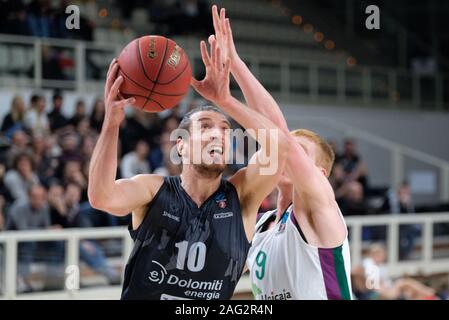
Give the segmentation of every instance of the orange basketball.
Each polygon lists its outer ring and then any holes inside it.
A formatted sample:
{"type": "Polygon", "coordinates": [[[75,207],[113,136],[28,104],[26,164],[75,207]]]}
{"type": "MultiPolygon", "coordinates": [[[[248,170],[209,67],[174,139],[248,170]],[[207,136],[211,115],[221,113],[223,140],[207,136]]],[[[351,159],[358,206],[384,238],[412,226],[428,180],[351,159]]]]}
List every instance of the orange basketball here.
{"type": "Polygon", "coordinates": [[[173,107],[179,103],[188,92],[192,74],[190,63],[187,55],[183,49],[172,40],[161,36],[150,35],[136,39],[131,42],[123,49],[118,58],[118,63],[120,67],[119,74],[123,76],[124,80],[120,88],[121,95],[125,98],[134,97],[136,100],[134,107],[150,112],[159,112],[173,107]]]}

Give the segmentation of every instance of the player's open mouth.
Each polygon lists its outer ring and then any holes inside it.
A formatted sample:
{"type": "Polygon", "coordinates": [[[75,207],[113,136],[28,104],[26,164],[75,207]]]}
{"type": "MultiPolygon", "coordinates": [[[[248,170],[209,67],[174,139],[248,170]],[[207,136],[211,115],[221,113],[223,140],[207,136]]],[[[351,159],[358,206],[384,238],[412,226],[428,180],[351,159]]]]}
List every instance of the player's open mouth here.
{"type": "Polygon", "coordinates": [[[216,154],[218,154],[222,155],[223,153],[223,148],[220,146],[214,146],[209,150],[209,154],[212,156],[216,154]]]}

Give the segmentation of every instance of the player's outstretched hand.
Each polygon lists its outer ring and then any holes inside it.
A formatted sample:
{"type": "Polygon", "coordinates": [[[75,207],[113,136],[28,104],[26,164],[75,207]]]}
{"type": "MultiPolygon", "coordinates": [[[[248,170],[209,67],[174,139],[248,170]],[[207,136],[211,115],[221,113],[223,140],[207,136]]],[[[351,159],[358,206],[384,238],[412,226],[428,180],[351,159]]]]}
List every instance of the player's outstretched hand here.
{"type": "Polygon", "coordinates": [[[125,99],[121,96],[119,90],[120,86],[123,82],[123,76],[117,76],[119,69],[118,60],[114,58],[110,64],[105,85],[104,97],[105,103],[105,124],[110,125],[119,125],[123,120],[125,116],[124,107],[131,104],[135,103],[135,98],[131,98],[125,99]]]}
{"type": "Polygon", "coordinates": [[[213,24],[215,32],[215,37],[217,41],[218,46],[221,51],[223,62],[230,58],[231,68],[233,63],[238,57],[233,38],[232,31],[230,23],[229,18],[226,18],[225,8],[221,8],[220,13],[218,13],[218,9],[216,5],[212,5],[212,10],[213,24]]]}
{"type": "Polygon", "coordinates": [[[223,64],[222,56],[214,35],[209,36],[209,43],[211,43],[210,56],[208,52],[206,42],[201,41],[200,46],[202,59],[205,66],[206,72],[205,78],[203,80],[199,81],[192,77],[191,85],[203,97],[219,106],[223,105],[227,99],[231,97],[229,85],[230,85],[230,61],[228,58],[223,64]]]}

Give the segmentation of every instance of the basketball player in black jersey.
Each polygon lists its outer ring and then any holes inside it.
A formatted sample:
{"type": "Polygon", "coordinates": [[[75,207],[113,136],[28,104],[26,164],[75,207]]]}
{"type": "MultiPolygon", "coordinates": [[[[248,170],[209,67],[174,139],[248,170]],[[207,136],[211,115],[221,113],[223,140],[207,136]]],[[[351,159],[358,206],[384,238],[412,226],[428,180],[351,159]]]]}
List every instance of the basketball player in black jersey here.
{"type": "Polygon", "coordinates": [[[132,213],[130,232],[135,244],[126,267],[121,299],[230,299],[243,270],[255,224],[257,211],[262,201],[274,188],[283,169],[288,149],[284,135],[279,130],[277,144],[271,143],[269,135],[259,134],[260,130],[277,129],[271,121],[244,106],[230,94],[229,83],[230,61],[223,63],[219,49],[215,42],[211,42],[211,54],[207,50],[206,44],[202,40],[200,48],[207,75],[203,81],[192,80],[192,86],[205,98],[218,106],[245,128],[256,130],[254,137],[261,146],[246,168],[240,170],[227,181],[222,178],[222,173],[225,168],[225,158],[230,149],[229,129],[230,125],[225,115],[218,109],[210,107],[196,109],[186,115],[179,126],[188,129],[191,134],[186,138],[178,138],[176,148],[182,159],[182,172],[180,176],[166,178],[151,174],[138,175],[130,179],[116,179],[119,126],[124,118],[124,106],[134,102],[133,98],[122,99],[118,90],[123,80],[117,73],[119,68],[116,59],[111,62],[105,87],[105,120],[91,160],[88,193],[91,206],[117,216],[123,216],[132,213]],[[262,165],[261,156],[262,151],[271,160],[270,165],[277,169],[270,175],[261,174],[262,165]],[[206,159],[202,158],[200,163],[193,163],[195,142],[199,144],[206,159]]]}

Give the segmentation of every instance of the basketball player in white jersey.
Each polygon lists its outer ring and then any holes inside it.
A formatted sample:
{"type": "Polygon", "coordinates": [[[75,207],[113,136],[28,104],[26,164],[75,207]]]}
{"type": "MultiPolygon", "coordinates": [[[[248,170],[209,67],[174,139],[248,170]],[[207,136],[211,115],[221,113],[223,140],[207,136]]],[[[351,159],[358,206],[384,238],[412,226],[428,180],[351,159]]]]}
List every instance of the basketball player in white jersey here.
{"type": "MultiPolygon", "coordinates": [[[[350,259],[347,235],[347,228],[335,198],[333,190],[328,180],[334,159],[334,154],[330,146],[315,133],[304,129],[292,131],[288,136],[290,147],[285,173],[278,186],[279,193],[277,209],[264,213],[258,222],[246,264],[250,270],[253,293],[256,299],[272,300],[295,299],[352,299],[350,276],[350,259]]],[[[258,81],[239,57],[234,46],[230,24],[223,8],[218,15],[217,7],[213,5],[213,19],[216,39],[223,55],[231,60],[231,72],[241,89],[249,107],[263,114],[274,122],[283,132],[288,133],[288,127],[279,107],[273,98],[258,81]]],[[[215,41],[214,36],[210,36],[209,41],[215,41]]]]}

